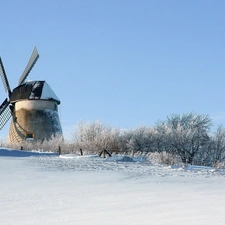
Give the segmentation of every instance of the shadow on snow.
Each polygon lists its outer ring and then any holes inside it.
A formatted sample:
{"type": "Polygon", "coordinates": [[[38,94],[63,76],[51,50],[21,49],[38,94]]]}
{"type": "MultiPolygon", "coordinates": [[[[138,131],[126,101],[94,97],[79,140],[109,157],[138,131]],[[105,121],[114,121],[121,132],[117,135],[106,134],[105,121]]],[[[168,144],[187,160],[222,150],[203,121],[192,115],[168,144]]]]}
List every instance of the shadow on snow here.
{"type": "Polygon", "coordinates": [[[35,157],[40,156],[55,156],[59,155],[57,153],[49,152],[45,152],[29,151],[15,150],[0,148],[0,157],[28,157],[37,156],[35,157]]]}

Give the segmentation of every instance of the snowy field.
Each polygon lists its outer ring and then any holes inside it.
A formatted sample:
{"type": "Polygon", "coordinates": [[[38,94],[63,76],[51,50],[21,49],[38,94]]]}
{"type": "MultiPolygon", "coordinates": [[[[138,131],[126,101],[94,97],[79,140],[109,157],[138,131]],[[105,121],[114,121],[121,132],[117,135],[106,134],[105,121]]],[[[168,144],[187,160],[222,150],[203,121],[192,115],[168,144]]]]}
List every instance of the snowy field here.
{"type": "Polygon", "coordinates": [[[0,217],[2,225],[45,225],[49,224],[54,225],[143,225],[192,224],[200,225],[225,224],[225,171],[204,167],[190,166],[185,168],[168,166],[152,165],[141,158],[135,158],[131,161],[120,156],[105,159],[94,156],[85,156],[67,155],[59,157],[55,154],[13,151],[0,149],[0,182],[0,217]]]}

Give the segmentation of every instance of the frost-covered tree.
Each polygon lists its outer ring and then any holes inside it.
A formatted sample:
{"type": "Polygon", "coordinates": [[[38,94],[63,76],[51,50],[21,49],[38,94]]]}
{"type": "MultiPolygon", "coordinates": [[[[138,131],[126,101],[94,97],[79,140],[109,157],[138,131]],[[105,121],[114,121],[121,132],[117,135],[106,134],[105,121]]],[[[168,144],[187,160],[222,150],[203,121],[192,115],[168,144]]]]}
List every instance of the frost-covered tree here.
{"type": "Polygon", "coordinates": [[[158,142],[158,134],[157,130],[153,127],[148,128],[148,127],[143,126],[136,129],[124,131],[120,138],[120,147],[122,151],[141,152],[150,152],[157,151],[158,149],[157,140],[158,142]]]}
{"type": "Polygon", "coordinates": [[[211,119],[206,115],[192,113],[188,113],[182,115],[174,114],[168,117],[166,121],[157,123],[157,130],[161,133],[161,139],[164,144],[165,150],[173,154],[177,154],[181,157],[183,162],[191,163],[196,155],[208,144],[209,138],[209,132],[211,125],[211,119]]]}
{"type": "Polygon", "coordinates": [[[225,130],[221,124],[217,129],[213,136],[212,135],[211,140],[210,151],[213,158],[214,162],[220,162],[225,160],[225,130]]]}
{"type": "Polygon", "coordinates": [[[85,122],[82,120],[78,122],[78,126],[77,126],[72,134],[72,143],[74,147],[76,150],[81,149],[89,151],[99,151],[103,149],[107,149],[109,150],[114,149],[118,149],[118,139],[120,132],[121,131],[117,128],[113,128],[109,126],[105,125],[104,125],[99,121],[89,122],[85,122]]]}

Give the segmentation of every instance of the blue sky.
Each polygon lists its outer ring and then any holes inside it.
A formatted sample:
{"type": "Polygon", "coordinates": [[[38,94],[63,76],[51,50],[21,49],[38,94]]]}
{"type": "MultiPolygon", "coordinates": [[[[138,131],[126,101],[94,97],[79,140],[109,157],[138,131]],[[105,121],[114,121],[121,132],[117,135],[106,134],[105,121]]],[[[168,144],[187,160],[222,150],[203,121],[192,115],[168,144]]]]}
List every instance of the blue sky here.
{"type": "MultiPolygon", "coordinates": [[[[9,0],[1,2],[0,26],[1,24],[0,52],[11,87],[16,87],[18,80],[26,65],[34,46],[37,46],[40,56],[39,60],[31,72],[29,78],[33,80],[46,80],[55,92],[61,101],[59,113],[64,133],[68,139],[78,120],[90,121],[99,120],[112,127],[129,128],[135,128],[142,125],[152,126],[159,120],[164,120],[169,115],[176,113],[181,114],[191,112],[210,115],[214,125],[225,124],[225,1],[219,0],[153,0],[68,0],[62,1],[56,0],[40,1],[16,0],[9,0]]],[[[7,97],[2,84],[0,84],[0,94],[2,101],[7,97]]],[[[6,136],[9,125],[0,131],[0,136],[6,136]]]]}

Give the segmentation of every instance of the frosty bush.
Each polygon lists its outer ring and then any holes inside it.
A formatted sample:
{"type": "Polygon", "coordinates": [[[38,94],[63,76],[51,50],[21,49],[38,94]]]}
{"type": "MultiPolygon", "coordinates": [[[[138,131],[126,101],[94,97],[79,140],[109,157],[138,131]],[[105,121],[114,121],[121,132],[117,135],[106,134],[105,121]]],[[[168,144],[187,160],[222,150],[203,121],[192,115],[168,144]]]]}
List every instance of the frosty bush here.
{"type": "Polygon", "coordinates": [[[156,152],[152,153],[148,153],[147,156],[147,160],[153,164],[157,164],[172,165],[178,165],[182,164],[182,161],[180,157],[178,156],[175,157],[175,156],[169,153],[165,152],[156,152]]]}
{"type": "Polygon", "coordinates": [[[63,138],[62,136],[52,136],[52,138],[47,140],[47,139],[43,141],[34,141],[36,142],[30,141],[25,141],[21,143],[8,143],[5,145],[7,148],[16,149],[31,150],[42,151],[46,151],[57,152],[59,148],[59,146],[63,149],[67,149],[68,144],[67,143],[63,138]]]}
{"type": "Polygon", "coordinates": [[[215,167],[213,168],[220,169],[225,169],[225,161],[221,162],[216,162],[213,166],[215,167]]]}
{"type": "Polygon", "coordinates": [[[5,146],[6,140],[5,138],[1,137],[0,138],[0,147],[1,147],[5,146]]]}

